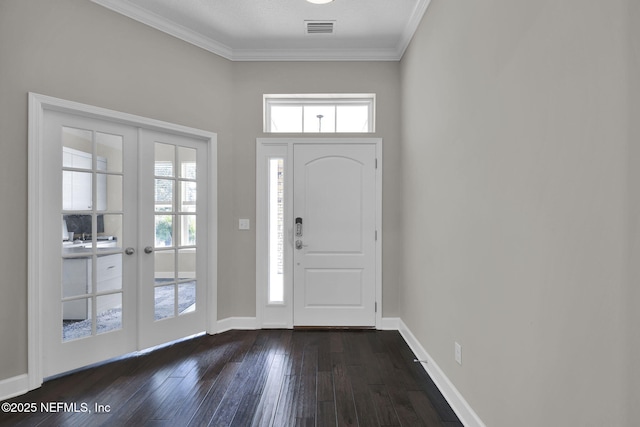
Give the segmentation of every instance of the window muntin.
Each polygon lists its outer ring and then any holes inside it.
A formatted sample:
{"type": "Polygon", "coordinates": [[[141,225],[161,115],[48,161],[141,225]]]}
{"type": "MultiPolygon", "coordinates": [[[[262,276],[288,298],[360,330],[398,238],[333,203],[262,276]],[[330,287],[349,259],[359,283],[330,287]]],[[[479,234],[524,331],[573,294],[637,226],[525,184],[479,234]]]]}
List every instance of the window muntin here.
{"type": "Polygon", "coordinates": [[[375,94],[299,94],[297,95],[264,95],[264,133],[375,133],[375,94]]]}

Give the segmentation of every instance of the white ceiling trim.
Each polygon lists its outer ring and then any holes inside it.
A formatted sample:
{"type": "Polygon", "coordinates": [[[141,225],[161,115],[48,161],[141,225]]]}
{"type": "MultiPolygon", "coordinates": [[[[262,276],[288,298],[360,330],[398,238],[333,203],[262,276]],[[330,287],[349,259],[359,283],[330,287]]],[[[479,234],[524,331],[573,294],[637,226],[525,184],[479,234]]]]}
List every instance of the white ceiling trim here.
{"type": "Polygon", "coordinates": [[[396,61],[401,59],[396,49],[370,49],[366,50],[362,49],[256,49],[254,50],[234,49],[232,60],[235,61],[396,61]]]}
{"type": "Polygon", "coordinates": [[[122,0],[90,0],[93,2],[111,10],[182,40],[228,59],[233,59],[233,51],[230,47],[202,35],[190,29],[175,23],[164,18],[147,10],[122,0]]]}
{"type": "Polygon", "coordinates": [[[431,2],[431,0],[420,0],[412,13],[408,23],[405,29],[400,43],[398,47],[399,55],[398,60],[401,59],[409,45],[417,29],[431,2]]]}
{"type": "Polygon", "coordinates": [[[113,11],[213,53],[232,61],[397,61],[401,59],[431,1],[432,0],[419,0],[403,33],[401,40],[395,49],[235,49],[197,32],[124,0],[90,0],[93,2],[113,11]]]}

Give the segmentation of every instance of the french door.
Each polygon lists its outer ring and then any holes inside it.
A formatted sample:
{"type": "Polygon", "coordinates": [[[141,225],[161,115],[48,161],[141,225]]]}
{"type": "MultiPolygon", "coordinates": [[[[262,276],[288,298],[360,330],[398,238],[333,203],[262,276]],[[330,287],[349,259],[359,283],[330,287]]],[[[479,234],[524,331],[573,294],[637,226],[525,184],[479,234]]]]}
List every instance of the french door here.
{"type": "Polygon", "coordinates": [[[139,211],[139,222],[145,226],[139,227],[140,264],[139,289],[140,300],[139,347],[145,348],[194,334],[205,330],[206,315],[207,239],[208,234],[207,213],[207,146],[203,141],[147,130],[140,130],[140,170],[145,172],[140,176],[139,211]]]}
{"type": "Polygon", "coordinates": [[[54,375],[154,345],[205,331],[206,312],[207,200],[207,144],[201,140],[150,131],[133,126],[56,111],[46,111],[44,115],[42,218],[42,272],[48,277],[41,287],[42,345],[42,377],[54,375]]]}

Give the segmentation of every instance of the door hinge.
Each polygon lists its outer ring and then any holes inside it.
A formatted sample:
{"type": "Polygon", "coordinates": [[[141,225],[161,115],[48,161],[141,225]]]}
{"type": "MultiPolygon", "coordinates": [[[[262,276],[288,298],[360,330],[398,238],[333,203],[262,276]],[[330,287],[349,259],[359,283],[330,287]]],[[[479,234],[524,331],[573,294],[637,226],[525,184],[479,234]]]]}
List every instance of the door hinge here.
{"type": "Polygon", "coordinates": [[[375,309],[374,309],[377,314],[377,302],[375,302],[374,305],[375,305],[375,309]]]}
{"type": "Polygon", "coordinates": [[[378,232],[379,231],[375,230],[375,238],[374,236],[376,242],[378,239],[378,232]]]}
{"type": "Polygon", "coordinates": [[[375,169],[379,168],[378,167],[378,160],[379,159],[375,158],[375,169]]]}

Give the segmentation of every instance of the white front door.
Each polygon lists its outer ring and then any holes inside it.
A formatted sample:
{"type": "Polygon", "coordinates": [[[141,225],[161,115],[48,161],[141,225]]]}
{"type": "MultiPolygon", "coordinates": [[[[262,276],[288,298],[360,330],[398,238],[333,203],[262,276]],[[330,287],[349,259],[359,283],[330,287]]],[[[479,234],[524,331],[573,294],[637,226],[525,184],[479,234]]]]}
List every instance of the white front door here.
{"type": "Polygon", "coordinates": [[[44,199],[42,247],[46,254],[42,262],[42,272],[47,278],[42,289],[43,378],[155,345],[205,331],[206,314],[207,198],[208,148],[205,141],[155,132],[113,122],[47,110],[44,116],[44,130],[42,183],[44,199]]]}
{"type": "Polygon", "coordinates": [[[319,144],[293,144],[293,226],[294,256],[293,262],[294,326],[351,326],[368,327],[375,326],[376,262],[376,144],[345,144],[323,143],[319,144]]]}

